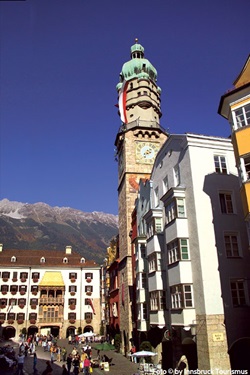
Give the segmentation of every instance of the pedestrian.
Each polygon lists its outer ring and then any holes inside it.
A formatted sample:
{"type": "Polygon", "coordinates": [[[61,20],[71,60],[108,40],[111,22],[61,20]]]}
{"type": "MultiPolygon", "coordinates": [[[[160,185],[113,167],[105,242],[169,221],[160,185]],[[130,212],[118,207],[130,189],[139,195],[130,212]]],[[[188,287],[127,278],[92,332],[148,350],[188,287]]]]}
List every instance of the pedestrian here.
{"type": "Polygon", "coordinates": [[[62,369],[63,369],[61,375],[68,375],[68,372],[66,368],[65,364],[63,364],[62,369]]]}
{"type": "Polygon", "coordinates": [[[88,357],[86,359],[85,357],[84,364],[84,368],[83,366],[84,371],[84,375],[89,375],[90,372],[89,371],[91,363],[88,357]]]}
{"type": "Polygon", "coordinates": [[[56,354],[57,352],[57,361],[60,362],[61,360],[61,348],[59,345],[57,348],[56,354]]]}
{"type": "Polygon", "coordinates": [[[53,370],[49,361],[46,361],[46,367],[44,371],[43,370],[42,375],[52,375],[53,371],[53,370]]]}
{"type": "Polygon", "coordinates": [[[73,375],[77,375],[79,374],[80,364],[80,356],[77,354],[76,354],[73,359],[72,362],[74,369],[73,373],[75,374],[73,375]]]}
{"type": "Polygon", "coordinates": [[[37,363],[37,357],[36,353],[34,353],[33,362],[33,371],[34,375],[36,375],[38,372],[36,367],[37,363]]]}
{"type": "Polygon", "coordinates": [[[73,355],[69,354],[66,360],[67,364],[68,374],[70,374],[71,367],[72,363],[72,356],[73,355]]]}
{"type": "Polygon", "coordinates": [[[63,358],[63,362],[66,362],[67,355],[67,351],[65,347],[63,347],[61,351],[62,353],[63,358]]]}
{"type": "Polygon", "coordinates": [[[22,342],[19,348],[19,354],[25,354],[25,347],[23,342],[22,342]]]}
{"type": "Polygon", "coordinates": [[[20,353],[19,352],[17,360],[18,366],[18,368],[17,375],[23,375],[24,373],[23,374],[24,361],[25,355],[20,353]]]}

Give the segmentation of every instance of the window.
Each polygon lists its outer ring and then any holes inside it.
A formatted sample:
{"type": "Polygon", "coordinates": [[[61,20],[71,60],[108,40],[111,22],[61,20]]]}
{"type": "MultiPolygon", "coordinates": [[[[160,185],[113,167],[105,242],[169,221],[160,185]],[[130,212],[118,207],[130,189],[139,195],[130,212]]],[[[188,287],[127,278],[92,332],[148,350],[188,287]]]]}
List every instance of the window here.
{"type": "Polygon", "coordinates": [[[214,159],[215,169],[216,173],[225,174],[227,174],[227,170],[226,159],[224,156],[216,155],[214,155],[214,159]]]}
{"type": "Polygon", "coordinates": [[[85,320],[92,320],[93,316],[93,314],[89,312],[86,312],[84,315],[85,320]]]}
{"type": "Polygon", "coordinates": [[[193,307],[192,287],[191,285],[185,285],[181,284],[179,285],[175,285],[170,288],[171,292],[171,305],[172,309],[176,309],[189,308],[193,307]]]}
{"type": "Polygon", "coordinates": [[[29,316],[29,320],[36,320],[37,318],[37,313],[30,313],[29,316]]]}
{"type": "Polygon", "coordinates": [[[1,322],[5,321],[6,317],[6,313],[0,313],[0,320],[1,322]]]}
{"type": "Polygon", "coordinates": [[[34,298],[31,298],[30,301],[30,305],[33,306],[37,306],[38,302],[38,299],[34,298]]]}
{"type": "Polygon", "coordinates": [[[78,279],[77,278],[77,274],[78,273],[73,272],[69,273],[69,279],[74,280],[78,279]]]}
{"type": "Polygon", "coordinates": [[[235,129],[241,128],[241,127],[245,126],[250,125],[250,104],[248,104],[244,106],[235,110],[233,113],[235,129]]]}
{"type": "Polygon", "coordinates": [[[74,307],[76,304],[76,299],[74,298],[70,298],[69,301],[69,306],[73,305],[74,307]]]}
{"type": "Polygon", "coordinates": [[[141,286],[140,290],[142,287],[142,289],[146,289],[147,287],[147,274],[145,273],[141,273],[141,286]]]}
{"type": "Polygon", "coordinates": [[[184,297],[185,307],[193,307],[192,296],[192,292],[191,285],[184,285],[184,297]]]}
{"type": "Polygon", "coordinates": [[[228,234],[224,234],[224,240],[226,252],[227,257],[238,257],[240,256],[239,251],[238,239],[237,234],[231,233],[226,233],[228,234]]]}
{"type": "Polygon", "coordinates": [[[244,284],[244,280],[240,279],[238,280],[232,280],[230,285],[231,287],[231,293],[233,305],[235,307],[241,306],[245,306],[246,304],[246,296],[244,284]]]}
{"type": "Polygon", "coordinates": [[[28,277],[28,273],[26,272],[21,272],[20,274],[20,278],[22,282],[25,282],[26,281],[28,277]]]}
{"type": "Polygon", "coordinates": [[[18,305],[21,306],[25,306],[26,304],[26,299],[25,298],[22,298],[18,299],[18,305]]]}
{"type": "Polygon", "coordinates": [[[70,285],[69,288],[69,292],[72,293],[76,293],[77,291],[77,286],[73,285],[70,285]]]}
{"type": "Polygon", "coordinates": [[[80,260],[80,263],[85,263],[85,258],[83,256],[80,260]]]}
{"type": "Polygon", "coordinates": [[[38,286],[36,285],[32,285],[31,288],[31,292],[34,293],[38,293],[38,286]]]}
{"type": "Polygon", "coordinates": [[[161,291],[156,291],[150,292],[150,309],[154,311],[157,310],[165,310],[166,308],[166,302],[165,291],[159,290],[161,291]]]}
{"type": "Polygon", "coordinates": [[[92,280],[93,278],[93,273],[86,273],[85,275],[85,279],[88,280],[92,280]]]}
{"type": "Polygon", "coordinates": [[[234,213],[233,206],[232,198],[232,194],[230,192],[227,192],[223,193],[219,193],[219,197],[221,210],[221,213],[226,214],[230,214],[234,213]]]}
{"type": "Polygon", "coordinates": [[[158,310],[158,300],[157,291],[153,291],[155,292],[150,292],[150,309],[153,310],[158,310]]]}
{"type": "Polygon", "coordinates": [[[11,321],[15,320],[15,318],[16,314],[12,312],[8,312],[10,313],[7,313],[7,320],[11,320],[11,321]]]}
{"type": "Polygon", "coordinates": [[[5,308],[7,304],[7,299],[5,298],[1,298],[0,301],[0,308],[5,308]]]}
{"type": "Polygon", "coordinates": [[[177,207],[177,217],[185,217],[185,213],[184,200],[183,198],[178,198],[176,199],[177,207]]]}
{"type": "Polygon", "coordinates": [[[43,257],[40,258],[40,263],[45,263],[45,258],[43,257]]]}
{"type": "Polygon", "coordinates": [[[148,262],[149,272],[153,272],[156,271],[156,257],[154,252],[152,255],[151,253],[148,257],[148,262]]]}
{"type": "Polygon", "coordinates": [[[9,288],[9,286],[5,284],[6,285],[1,285],[1,293],[6,294],[8,292],[9,288]]]}
{"type": "Polygon", "coordinates": [[[154,219],[155,231],[153,232],[157,233],[161,233],[162,231],[162,219],[160,218],[156,218],[154,219]]]}
{"type": "Polygon", "coordinates": [[[17,320],[22,321],[25,319],[25,314],[23,313],[17,313],[17,320]]]}
{"type": "Polygon", "coordinates": [[[243,182],[250,180],[250,154],[243,156],[240,159],[240,164],[239,171],[241,178],[243,182]]]}
{"type": "Polygon", "coordinates": [[[10,298],[9,301],[9,306],[16,306],[17,304],[17,299],[13,298],[10,298]]]}
{"type": "Polygon", "coordinates": [[[2,278],[5,282],[6,281],[10,278],[10,272],[8,272],[4,271],[3,273],[2,271],[2,278]]]}
{"type": "Polygon", "coordinates": [[[92,293],[93,291],[93,286],[89,285],[86,285],[85,288],[85,293],[92,293]]]}
{"type": "Polygon", "coordinates": [[[38,280],[40,276],[40,273],[38,272],[33,272],[32,275],[32,279],[38,280]]]}
{"type": "Polygon", "coordinates": [[[144,244],[140,244],[140,252],[139,257],[144,258],[146,257],[146,245],[144,244]]]}
{"type": "Polygon", "coordinates": [[[11,262],[16,262],[16,257],[14,256],[11,257],[11,262]]]}
{"type": "Polygon", "coordinates": [[[165,194],[169,189],[168,176],[166,176],[163,180],[163,193],[165,194]]]}
{"type": "Polygon", "coordinates": [[[19,288],[19,292],[23,294],[24,292],[25,294],[27,290],[27,286],[25,285],[20,285],[19,288]]]}
{"type": "Polygon", "coordinates": [[[166,222],[167,224],[177,218],[184,218],[186,217],[185,206],[185,199],[183,198],[175,198],[167,205],[165,210],[166,216],[166,222]]]}
{"type": "Polygon", "coordinates": [[[68,316],[68,320],[76,320],[76,313],[69,313],[68,316]]]}
{"type": "Polygon", "coordinates": [[[155,206],[156,208],[159,204],[159,188],[157,188],[159,187],[155,188],[154,193],[155,206]]]}
{"type": "Polygon", "coordinates": [[[68,263],[68,258],[66,257],[63,258],[63,263],[68,263]]]}
{"type": "Polygon", "coordinates": [[[161,269],[161,253],[155,253],[157,252],[150,254],[148,257],[148,269],[149,273],[152,272],[156,271],[160,271],[161,269]]]}
{"type": "Polygon", "coordinates": [[[159,309],[161,310],[165,310],[166,308],[166,300],[165,291],[161,291],[163,290],[159,291],[159,309]]]}
{"type": "Polygon", "coordinates": [[[10,287],[10,291],[12,294],[16,294],[18,290],[18,289],[17,285],[11,285],[10,287]]]}
{"type": "Polygon", "coordinates": [[[142,315],[143,314],[142,318],[143,320],[147,320],[148,311],[147,306],[146,302],[145,304],[144,302],[142,307],[143,309],[142,315]]]}
{"type": "Polygon", "coordinates": [[[188,240],[183,238],[179,239],[176,239],[167,244],[168,256],[169,264],[182,260],[187,260],[189,259],[188,240]]]}
{"type": "Polygon", "coordinates": [[[175,186],[181,185],[180,184],[180,174],[179,165],[177,165],[175,166],[173,172],[174,170],[174,180],[175,186]]]}

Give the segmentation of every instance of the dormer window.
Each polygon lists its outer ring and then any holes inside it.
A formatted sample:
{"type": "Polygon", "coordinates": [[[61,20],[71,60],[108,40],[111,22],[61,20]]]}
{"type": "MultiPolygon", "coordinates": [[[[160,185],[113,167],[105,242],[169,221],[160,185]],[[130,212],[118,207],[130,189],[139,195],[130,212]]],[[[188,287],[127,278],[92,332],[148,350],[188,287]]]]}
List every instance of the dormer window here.
{"type": "Polygon", "coordinates": [[[45,263],[45,258],[43,257],[40,258],[40,263],[45,263]]]}
{"type": "Polygon", "coordinates": [[[68,263],[68,258],[66,257],[63,258],[63,263],[68,263]]]}
{"type": "Polygon", "coordinates": [[[84,257],[83,256],[80,260],[80,263],[85,263],[85,261],[86,261],[84,257]]]}
{"type": "Polygon", "coordinates": [[[16,262],[16,257],[14,256],[11,257],[11,262],[16,262]]]}

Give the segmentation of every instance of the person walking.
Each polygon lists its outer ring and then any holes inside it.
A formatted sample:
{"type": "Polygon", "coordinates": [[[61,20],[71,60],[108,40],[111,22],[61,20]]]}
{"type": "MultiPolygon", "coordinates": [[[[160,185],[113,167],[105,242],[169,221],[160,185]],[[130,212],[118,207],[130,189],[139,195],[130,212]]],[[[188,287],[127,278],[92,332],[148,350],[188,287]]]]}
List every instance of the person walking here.
{"type": "Polygon", "coordinates": [[[61,375],[68,375],[68,372],[64,363],[62,367],[62,371],[61,375]]]}
{"type": "Polygon", "coordinates": [[[37,363],[37,355],[38,354],[34,353],[33,362],[33,374],[36,375],[38,372],[36,367],[37,363]]]}
{"type": "Polygon", "coordinates": [[[63,359],[63,362],[66,362],[67,355],[67,351],[65,347],[63,347],[61,351],[63,359]]]}
{"type": "Polygon", "coordinates": [[[42,375],[52,375],[53,371],[53,370],[49,361],[46,361],[46,367],[44,371],[43,370],[42,375]]]}
{"type": "Polygon", "coordinates": [[[80,364],[80,356],[77,354],[76,354],[73,359],[72,362],[74,369],[74,375],[78,375],[79,374],[80,364]]]}
{"type": "Polygon", "coordinates": [[[88,357],[86,359],[85,357],[84,364],[84,368],[83,366],[84,371],[84,375],[89,375],[90,373],[90,371],[89,371],[91,363],[88,357]]]}
{"type": "Polygon", "coordinates": [[[70,375],[70,373],[72,362],[72,356],[69,352],[69,354],[66,360],[67,364],[68,374],[70,375]]]}
{"type": "Polygon", "coordinates": [[[23,374],[24,361],[25,355],[20,353],[19,352],[17,359],[18,366],[17,375],[23,375],[24,373],[23,374]]]}

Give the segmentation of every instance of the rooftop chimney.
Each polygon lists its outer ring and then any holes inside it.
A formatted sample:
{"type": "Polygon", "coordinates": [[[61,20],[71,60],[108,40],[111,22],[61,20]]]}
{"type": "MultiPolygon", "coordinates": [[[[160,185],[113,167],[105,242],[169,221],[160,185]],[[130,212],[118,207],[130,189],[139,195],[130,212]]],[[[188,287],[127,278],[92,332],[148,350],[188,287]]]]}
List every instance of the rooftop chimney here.
{"type": "Polygon", "coordinates": [[[3,244],[0,244],[0,252],[4,251],[3,250],[3,244]]]}

